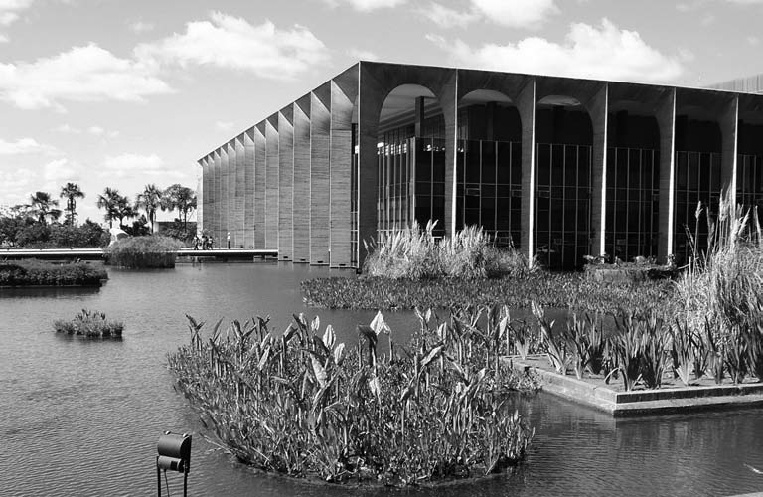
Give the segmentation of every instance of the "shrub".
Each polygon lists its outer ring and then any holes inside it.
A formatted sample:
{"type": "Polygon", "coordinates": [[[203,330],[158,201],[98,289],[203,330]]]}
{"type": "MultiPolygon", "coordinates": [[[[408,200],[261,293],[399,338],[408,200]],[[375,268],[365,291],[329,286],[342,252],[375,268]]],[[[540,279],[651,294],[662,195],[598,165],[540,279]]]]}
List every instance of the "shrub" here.
{"type": "Polygon", "coordinates": [[[106,249],[105,253],[107,262],[112,265],[133,268],[170,268],[175,266],[177,250],[182,246],[180,242],[171,238],[160,236],[148,236],[122,239],[106,249]]]}
{"type": "Polygon", "coordinates": [[[534,389],[499,357],[506,353],[508,317],[494,308],[481,320],[482,311],[460,311],[451,315],[451,321],[439,323],[432,312],[418,314],[421,326],[408,347],[393,346],[380,312],[371,326],[357,326],[362,344],[349,348],[337,343],[331,325],[321,336],[318,317],[310,325],[301,314],[280,337],[269,332],[266,319],[258,318],[242,325],[235,320],[223,334],[218,321],[209,339],[201,338],[203,325],[190,317],[191,343],[169,356],[169,365],[180,390],[188,397],[220,439],[241,461],[268,470],[295,476],[311,476],[334,482],[369,479],[387,484],[402,485],[495,472],[521,461],[534,433],[512,407],[512,391],[534,389]],[[383,357],[376,353],[380,335],[387,334],[392,353],[383,357]]]}
{"type": "Polygon", "coordinates": [[[56,263],[32,259],[28,259],[11,263],[0,263],[0,286],[59,286],[92,285],[100,286],[102,281],[108,278],[106,271],[100,266],[84,262],[56,263]]]}
{"type": "Polygon", "coordinates": [[[107,320],[103,312],[82,309],[73,320],[66,321],[62,320],[55,321],[53,326],[56,332],[93,338],[113,338],[117,339],[121,338],[124,325],[122,322],[107,320]]]}

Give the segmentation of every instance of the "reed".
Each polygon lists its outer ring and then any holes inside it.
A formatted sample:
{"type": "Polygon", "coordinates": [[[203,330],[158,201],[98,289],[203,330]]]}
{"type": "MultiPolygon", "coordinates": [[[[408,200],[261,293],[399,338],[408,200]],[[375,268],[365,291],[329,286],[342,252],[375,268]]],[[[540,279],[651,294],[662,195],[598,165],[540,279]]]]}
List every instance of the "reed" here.
{"type": "Polygon", "coordinates": [[[71,320],[56,320],[53,325],[56,332],[92,338],[103,338],[120,339],[125,325],[121,322],[107,319],[105,313],[98,311],[94,311],[83,309],[71,320]]]}
{"type": "Polygon", "coordinates": [[[161,236],[147,236],[126,238],[107,248],[105,252],[106,259],[108,264],[130,268],[174,268],[176,259],[177,251],[182,245],[179,241],[172,238],[161,236]]]}
{"type": "Polygon", "coordinates": [[[519,277],[528,275],[533,269],[532,264],[518,250],[495,247],[491,238],[481,227],[469,227],[441,240],[436,240],[433,233],[436,223],[430,220],[423,229],[415,221],[410,228],[398,230],[388,235],[382,235],[378,243],[373,242],[365,244],[369,254],[364,265],[364,271],[367,275],[395,279],[410,279],[414,280],[439,278],[482,279],[508,275],[519,277]]]}
{"type": "Polygon", "coordinates": [[[518,375],[500,358],[506,351],[508,323],[502,310],[470,309],[452,313],[450,320],[440,322],[432,312],[417,312],[421,324],[408,346],[395,345],[380,313],[371,325],[358,325],[359,345],[350,347],[338,342],[330,325],[322,333],[318,317],[309,323],[303,315],[298,315],[281,335],[270,332],[267,319],[257,318],[242,324],[234,320],[224,331],[219,321],[208,336],[203,333],[205,325],[188,316],[192,342],[168,357],[178,387],[198,410],[204,423],[239,460],[260,468],[299,477],[316,477],[330,482],[371,481],[394,485],[409,485],[496,472],[521,462],[535,433],[513,407],[514,392],[531,390],[537,385],[518,375]],[[378,355],[377,343],[385,334],[391,346],[391,354],[378,355]]]}

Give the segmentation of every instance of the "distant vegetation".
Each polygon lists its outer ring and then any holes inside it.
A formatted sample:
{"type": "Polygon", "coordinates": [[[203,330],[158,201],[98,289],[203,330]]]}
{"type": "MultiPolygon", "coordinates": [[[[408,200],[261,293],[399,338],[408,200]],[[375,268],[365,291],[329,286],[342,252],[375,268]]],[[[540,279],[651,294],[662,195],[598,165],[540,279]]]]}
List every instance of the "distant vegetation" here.
{"type": "MultiPolygon", "coordinates": [[[[59,196],[67,202],[64,210],[59,209],[59,201],[47,192],[37,192],[30,196],[28,203],[0,209],[0,247],[45,248],[74,247],[79,248],[107,246],[110,240],[109,232],[87,218],[81,225],[77,219],[78,200],[86,197],[76,183],[67,183],[61,190],[59,196]],[[59,221],[63,214],[63,222],[59,221]]],[[[154,232],[157,210],[177,211],[178,216],[172,229],[168,230],[168,235],[187,242],[194,239],[196,234],[189,225],[187,216],[197,208],[196,192],[177,183],[163,190],[150,183],[132,202],[129,197],[120,194],[117,189],[107,188],[97,197],[96,205],[105,211],[104,218],[110,229],[117,220],[118,227],[131,236],[146,236],[154,232]]]]}
{"type": "Polygon", "coordinates": [[[11,262],[0,262],[0,286],[101,286],[101,281],[108,278],[107,274],[103,267],[98,264],[93,264],[82,262],[65,263],[61,264],[33,259],[29,259],[11,262]]]}
{"type": "Polygon", "coordinates": [[[146,236],[122,239],[106,249],[106,262],[111,265],[132,268],[171,268],[175,266],[177,251],[182,245],[180,241],[172,238],[161,236],[146,236]]]}
{"type": "Polygon", "coordinates": [[[83,308],[72,320],[58,320],[54,322],[54,328],[56,332],[93,338],[113,338],[117,339],[121,338],[124,327],[124,323],[117,321],[110,321],[106,319],[105,313],[97,311],[91,311],[83,308]]]}
{"type": "Polygon", "coordinates": [[[501,471],[522,461],[535,432],[516,411],[517,391],[534,391],[537,387],[531,376],[519,375],[500,357],[508,353],[507,336],[511,321],[506,311],[498,309],[453,313],[448,321],[439,322],[433,312],[417,313],[421,325],[408,345],[395,344],[380,312],[370,325],[358,325],[359,346],[337,343],[331,325],[322,331],[317,317],[310,323],[300,314],[282,335],[269,333],[266,319],[242,324],[235,321],[222,333],[219,321],[208,337],[202,336],[203,324],[189,317],[192,342],[169,356],[169,365],[179,388],[199,411],[203,422],[239,460],[265,470],[333,482],[369,481],[389,485],[415,485],[438,481],[479,476],[501,471]],[[389,344],[390,354],[380,354],[377,349],[381,340],[389,344]]]}

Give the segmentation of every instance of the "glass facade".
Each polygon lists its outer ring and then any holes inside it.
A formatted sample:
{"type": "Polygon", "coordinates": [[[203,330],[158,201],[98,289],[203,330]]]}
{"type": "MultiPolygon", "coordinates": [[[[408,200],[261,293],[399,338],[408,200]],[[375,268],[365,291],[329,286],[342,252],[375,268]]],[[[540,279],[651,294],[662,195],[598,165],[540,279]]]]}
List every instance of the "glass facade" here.
{"type": "Polygon", "coordinates": [[[739,154],[737,161],[737,203],[741,204],[747,207],[758,206],[759,214],[763,214],[763,173],[763,157],[754,155],[745,155],[739,154]]]}
{"type": "Polygon", "coordinates": [[[540,262],[551,269],[572,268],[581,266],[584,262],[583,256],[591,253],[590,237],[591,170],[592,164],[591,145],[536,144],[537,176],[535,242],[537,248],[536,253],[540,262]]]}
{"type": "Polygon", "coordinates": [[[430,219],[438,221],[433,234],[438,237],[444,236],[445,228],[445,151],[444,140],[439,138],[419,138],[411,137],[401,141],[381,144],[378,150],[379,169],[378,228],[380,234],[409,227],[415,219],[423,227],[430,219]]]}
{"type": "Polygon", "coordinates": [[[707,220],[707,208],[711,216],[716,212],[721,190],[721,154],[717,153],[684,151],[677,151],[675,161],[676,174],[675,193],[675,254],[679,262],[686,262],[692,250],[689,233],[697,242],[697,250],[701,251],[707,248],[708,225],[707,220]],[[698,218],[694,216],[700,201],[703,209],[702,213],[698,218]]]}
{"type": "Polygon", "coordinates": [[[456,229],[461,230],[467,226],[482,226],[485,231],[492,235],[497,245],[518,247],[521,239],[521,192],[522,156],[521,143],[483,140],[459,140],[457,157],[456,229]]]}
{"type": "Polygon", "coordinates": [[[619,258],[624,261],[630,261],[637,256],[657,256],[659,228],[659,151],[650,149],[630,148],[609,148],[607,155],[606,224],[605,247],[608,254],[619,258]]]}

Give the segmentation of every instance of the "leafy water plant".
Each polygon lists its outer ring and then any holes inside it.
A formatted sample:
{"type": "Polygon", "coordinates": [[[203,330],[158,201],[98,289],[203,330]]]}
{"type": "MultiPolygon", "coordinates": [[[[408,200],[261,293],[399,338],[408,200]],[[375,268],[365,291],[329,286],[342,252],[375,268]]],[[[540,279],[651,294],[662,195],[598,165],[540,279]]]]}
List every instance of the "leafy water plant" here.
{"type": "Polygon", "coordinates": [[[130,268],[171,268],[175,266],[177,251],[182,245],[178,240],[162,236],[126,237],[105,250],[106,259],[108,264],[130,268]]]}
{"type": "Polygon", "coordinates": [[[56,320],[53,325],[56,332],[92,338],[104,338],[121,339],[122,333],[125,325],[119,321],[108,320],[104,312],[83,309],[71,320],[56,320]]]}
{"type": "Polygon", "coordinates": [[[242,461],[266,470],[301,477],[315,477],[332,482],[371,480],[396,486],[497,472],[522,460],[534,432],[512,407],[514,392],[534,387],[497,357],[505,353],[505,327],[482,328],[475,310],[455,313],[448,322],[439,322],[433,312],[420,313],[420,328],[408,346],[395,345],[394,354],[378,354],[379,335],[386,332],[382,319],[357,328],[362,339],[355,348],[336,343],[336,336],[330,325],[322,334],[318,317],[309,323],[303,315],[297,315],[283,334],[273,334],[268,328],[268,319],[256,318],[242,325],[235,320],[224,332],[219,321],[206,338],[202,333],[205,325],[188,316],[192,342],[167,357],[178,387],[199,411],[203,421],[223,444],[242,461]]]}

